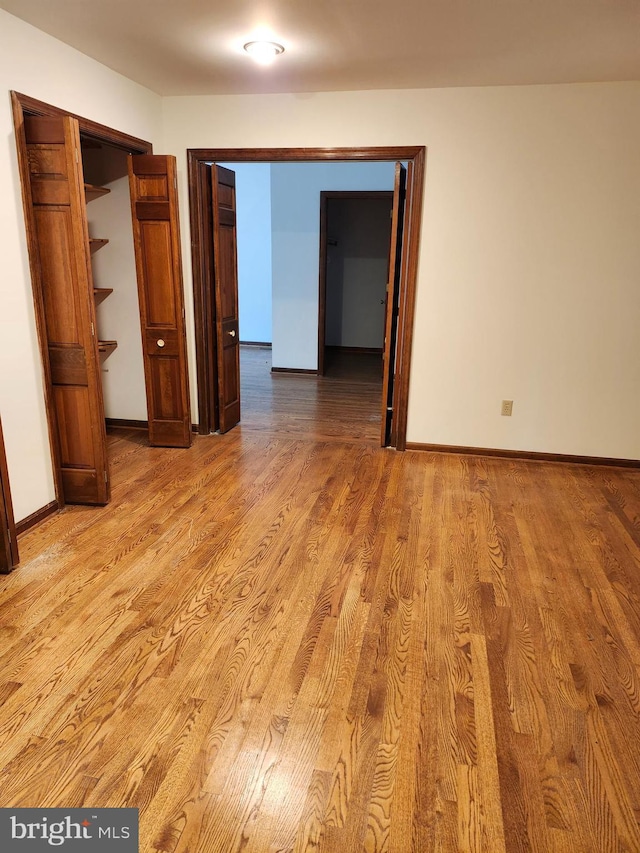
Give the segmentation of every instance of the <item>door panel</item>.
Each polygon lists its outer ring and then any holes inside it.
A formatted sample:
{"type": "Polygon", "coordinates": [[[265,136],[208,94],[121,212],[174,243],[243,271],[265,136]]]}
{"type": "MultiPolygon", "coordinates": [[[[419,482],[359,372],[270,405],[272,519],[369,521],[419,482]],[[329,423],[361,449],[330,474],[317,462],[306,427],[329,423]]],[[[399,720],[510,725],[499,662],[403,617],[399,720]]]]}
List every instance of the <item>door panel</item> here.
{"type": "Polygon", "coordinates": [[[145,267],[149,281],[153,281],[153,286],[148,288],[147,293],[148,327],[162,327],[175,328],[176,308],[172,274],[173,269],[172,256],[171,231],[170,223],[166,221],[158,222],[140,221],[141,242],[145,250],[145,267]]]}
{"type": "Polygon", "coordinates": [[[173,156],[137,155],[129,158],[130,187],[146,386],[150,444],[157,446],[189,447],[192,441],[184,311],[184,304],[177,197],[176,162],[173,156]]]}
{"type": "Polygon", "coordinates": [[[52,383],[57,386],[68,385],[86,385],[88,380],[87,368],[84,349],[80,346],[68,344],[64,346],[52,346],[48,347],[52,383]]]}
{"type": "Polygon", "coordinates": [[[28,167],[30,208],[26,213],[36,237],[37,262],[33,264],[34,294],[43,316],[46,344],[43,355],[47,380],[50,384],[49,400],[55,463],[60,475],[64,500],[71,503],[105,504],[109,498],[109,491],[104,414],[100,376],[84,185],[81,162],[78,122],[70,117],[50,118],[30,117],[24,120],[28,167]]]}
{"type": "Polygon", "coordinates": [[[179,397],[178,393],[180,382],[178,359],[171,357],[160,356],[152,360],[152,374],[153,392],[156,398],[158,406],[158,414],[161,420],[166,421],[176,420],[180,415],[179,397]]]}
{"type": "Polygon", "coordinates": [[[397,430],[393,419],[394,403],[394,379],[396,360],[396,345],[399,305],[400,281],[402,270],[403,231],[407,177],[406,168],[400,163],[396,163],[392,212],[391,235],[389,258],[389,268],[385,314],[385,330],[383,360],[383,380],[381,422],[381,446],[395,445],[397,430]]]}
{"type": "Polygon", "coordinates": [[[61,440],[60,445],[60,457],[63,468],[76,468],[92,469],[93,446],[91,430],[86,427],[90,422],[90,413],[87,396],[82,386],[74,385],[58,385],[53,388],[56,417],[60,427],[61,440]]]}
{"type": "Polygon", "coordinates": [[[214,263],[214,279],[216,322],[216,338],[218,365],[218,407],[220,432],[226,432],[238,423],[240,415],[239,331],[236,233],[235,172],[215,165],[212,168],[212,204],[214,263]]]}
{"type": "Polygon", "coordinates": [[[36,206],[35,215],[37,240],[40,248],[40,255],[48,342],[65,342],[79,344],[81,339],[76,293],[78,281],[74,289],[69,287],[69,278],[74,272],[73,255],[75,250],[70,206],[50,206],[36,206]]]}
{"type": "Polygon", "coordinates": [[[225,383],[227,390],[227,398],[232,400],[238,398],[240,390],[238,386],[238,374],[235,361],[235,354],[230,346],[224,350],[225,359],[224,364],[224,373],[225,383]]]}

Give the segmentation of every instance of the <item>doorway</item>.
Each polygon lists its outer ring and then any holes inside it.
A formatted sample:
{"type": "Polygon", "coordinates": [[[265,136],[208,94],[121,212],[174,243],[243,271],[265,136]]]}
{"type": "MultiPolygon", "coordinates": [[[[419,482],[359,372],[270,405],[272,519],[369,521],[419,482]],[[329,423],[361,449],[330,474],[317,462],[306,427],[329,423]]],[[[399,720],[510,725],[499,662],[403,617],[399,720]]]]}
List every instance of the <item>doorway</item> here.
{"type": "Polygon", "coordinates": [[[382,358],[384,342],[385,305],[389,266],[391,219],[393,191],[322,191],[320,198],[319,324],[318,333],[318,375],[324,375],[327,368],[327,355],[347,352],[351,355],[379,353],[382,379],[382,358]]]}
{"type": "Polygon", "coordinates": [[[392,161],[402,160],[408,163],[411,176],[410,189],[407,193],[402,278],[399,291],[399,307],[394,320],[398,331],[394,338],[395,374],[395,389],[393,399],[393,414],[397,426],[395,448],[405,450],[408,388],[415,295],[419,235],[421,219],[426,148],[422,146],[379,148],[283,149],[188,149],[188,167],[192,247],[197,377],[198,375],[199,432],[206,435],[216,428],[215,407],[217,372],[213,341],[215,336],[215,308],[211,300],[209,283],[212,279],[214,266],[210,243],[211,207],[207,164],[214,162],[230,164],[248,162],[392,161]]]}
{"type": "MultiPolygon", "coordinates": [[[[151,144],[12,91],[14,123],[38,334],[44,374],[44,389],[57,507],[66,503],[105,504],[111,499],[103,384],[103,363],[118,348],[118,341],[104,335],[108,322],[99,306],[113,293],[115,299],[127,260],[121,243],[123,222],[129,222],[129,241],[134,243],[128,258],[132,281],[137,280],[138,342],[142,333],[144,374],[138,384],[146,393],[149,439],[152,445],[185,447],[191,443],[183,301],[177,210],[176,158],[151,154],[151,144]],[[103,280],[95,255],[110,243],[113,256],[106,267],[109,276],[103,280]],[[111,210],[88,214],[88,204],[100,205],[108,195],[116,204],[111,210]],[[94,180],[107,181],[107,186],[93,184],[94,180]]],[[[125,360],[119,367],[123,383],[130,373],[125,360]]]]}

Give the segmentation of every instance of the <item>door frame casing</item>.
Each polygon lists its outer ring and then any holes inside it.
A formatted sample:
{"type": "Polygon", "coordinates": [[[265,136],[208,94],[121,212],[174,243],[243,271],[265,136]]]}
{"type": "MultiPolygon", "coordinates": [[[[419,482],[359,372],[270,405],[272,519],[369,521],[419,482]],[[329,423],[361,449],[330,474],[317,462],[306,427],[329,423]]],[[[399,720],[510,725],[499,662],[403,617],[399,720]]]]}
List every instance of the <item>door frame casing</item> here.
{"type": "Polygon", "coordinates": [[[55,495],[59,509],[65,505],[62,476],[54,418],[54,404],[51,391],[51,380],[47,344],[45,310],[41,291],[37,284],[40,280],[39,257],[35,226],[30,200],[27,194],[30,185],[28,159],[24,125],[25,116],[63,117],[70,116],[78,121],[80,133],[97,141],[137,154],[151,154],[153,149],[151,143],[77,115],[71,112],[16,92],[12,91],[11,96],[18,164],[22,195],[26,236],[35,313],[36,329],[41,357],[41,364],[43,372],[43,389],[52,462],[55,495]]]}
{"type": "Polygon", "coordinates": [[[374,190],[368,191],[331,191],[320,191],[320,241],[319,264],[319,295],[318,328],[318,375],[324,375],[325,370],[326,304],[328,220],[328,202],[333,199],[360,200],[387,199],[392,202],[393,196],[393,190],[378,191],[374,190]]]}
{"type": "Polygon", "coordinates": [[[85,136],[94,138],[97,142],[102,142],[135,154],[148,154],[153,153],[152,143],[117,130],[66,110],[17,92],[11,90],[11,96],[14,121],[14,126],[22,128],[24,115],[60,117],[67,116],[78,120],[80,132],[85,136]]]}
{"type": "Polygon", "coordinates": [[[192,259],[199,433],[206,434],[211,433],[213,404],[210,391],[211,382],[206,367],[211,363],[210,352],[214,317],[210,315],[210,301],[207,297],[207,274],[206,249],[201,218],[201,212],[206,190],[201,179],[200,163],[213,162],[233,163],[254,162],[307,162],[346,161],[359,162],[382,161],[405,161],[413,164],[413,183],[410,209],[405,217],[406,263],[406,277],[400,302],[402,307],[398,322],[395,389],[393,406],[397,429],[396,449],[403,451],[406,447],[407,408],[416,290],[420,231],[422,217],[426,146],[386,146],[378,147],[295,148],[209,148],[187,149],[190,225],[192,245],[192,259]]]}
{"type": "Polygon", "coordinates": [[[19,556],[17,538],[17,533],[12,503],[2,424],[0,420],[0,496],[2,503],[0,507],[0,537],[1,541],[0,564],[0,573],[9,573],[19,562],[19,556]]]}
{"type": "Polygon", "coordinates": [[[411,182],[413,163],[408,163],[406,168],[401,162],[396,162],[395,167],[393,199],[391,217],[388,274],[386,293],[382,389],[380,433],[382,446],[395,446],[397,442],[397,431],[396,412],[394,408],[395,377],[397,354],[398,318],[401,314],[402,297],[406,272],[406,254],[404,250],[404,232],[405,214],[411,204],[411,182]]]}

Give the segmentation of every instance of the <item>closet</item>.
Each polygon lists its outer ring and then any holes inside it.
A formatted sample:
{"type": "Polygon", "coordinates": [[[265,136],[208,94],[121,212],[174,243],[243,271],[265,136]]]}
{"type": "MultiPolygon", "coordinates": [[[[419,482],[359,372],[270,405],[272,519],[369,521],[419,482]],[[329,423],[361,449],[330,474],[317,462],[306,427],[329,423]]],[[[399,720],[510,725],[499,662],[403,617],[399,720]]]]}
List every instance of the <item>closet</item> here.
{"type": "MultiPolygon", "coordinates": [[[[127,298],[127,308],[120,312],[121,323],[138,328],[129,363],[125,360],[119,369],[131,373],[138,359],[140,394],[145,396],[150,444],[160,446],[189,447],[191,435],[177,196],[176,158],[131,152],[126,136],[49,107],[53,115],[41,114],[48,107],[14,93],[14,111],[37,325],[43,365],[46,403],[58,503],[106,504],[111,496],[106,441],[103,376],[118,345],[118,329],[112,327],[119,311],[111,312],[111,333],[104,335],[106,302],[127,298]],[[120,203],[94,217],[110,189],[102,184],[105,178],[120,191],[120,203]],[[129,229],[130,261],[126,260],[125,240],[116,251],[109,230],[122,234],[123,227],[129,229]],[[129,264],[133,294],[123,291],[118,270],[125,270],[129,264]]],[[[132,333],[129,327],[125,336],[131,348],[132,333]]]]}

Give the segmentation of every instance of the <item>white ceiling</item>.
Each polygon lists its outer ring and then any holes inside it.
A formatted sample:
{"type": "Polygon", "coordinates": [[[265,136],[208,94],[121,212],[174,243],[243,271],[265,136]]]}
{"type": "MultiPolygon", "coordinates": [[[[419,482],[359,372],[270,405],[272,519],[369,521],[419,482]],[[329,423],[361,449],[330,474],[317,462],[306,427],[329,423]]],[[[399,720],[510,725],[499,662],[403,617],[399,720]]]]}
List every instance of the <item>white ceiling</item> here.
{"type": "Polygon", "coordinates": [[[162,95],[327,91],[631,80],[640,80],[640,0],[386,0],[131,0],[0,0],[4,9],[162,95]],[[286,51],[269,69],[256,66],[241,50],[243,43],[265,33],[285,45],[286,51]]]}

